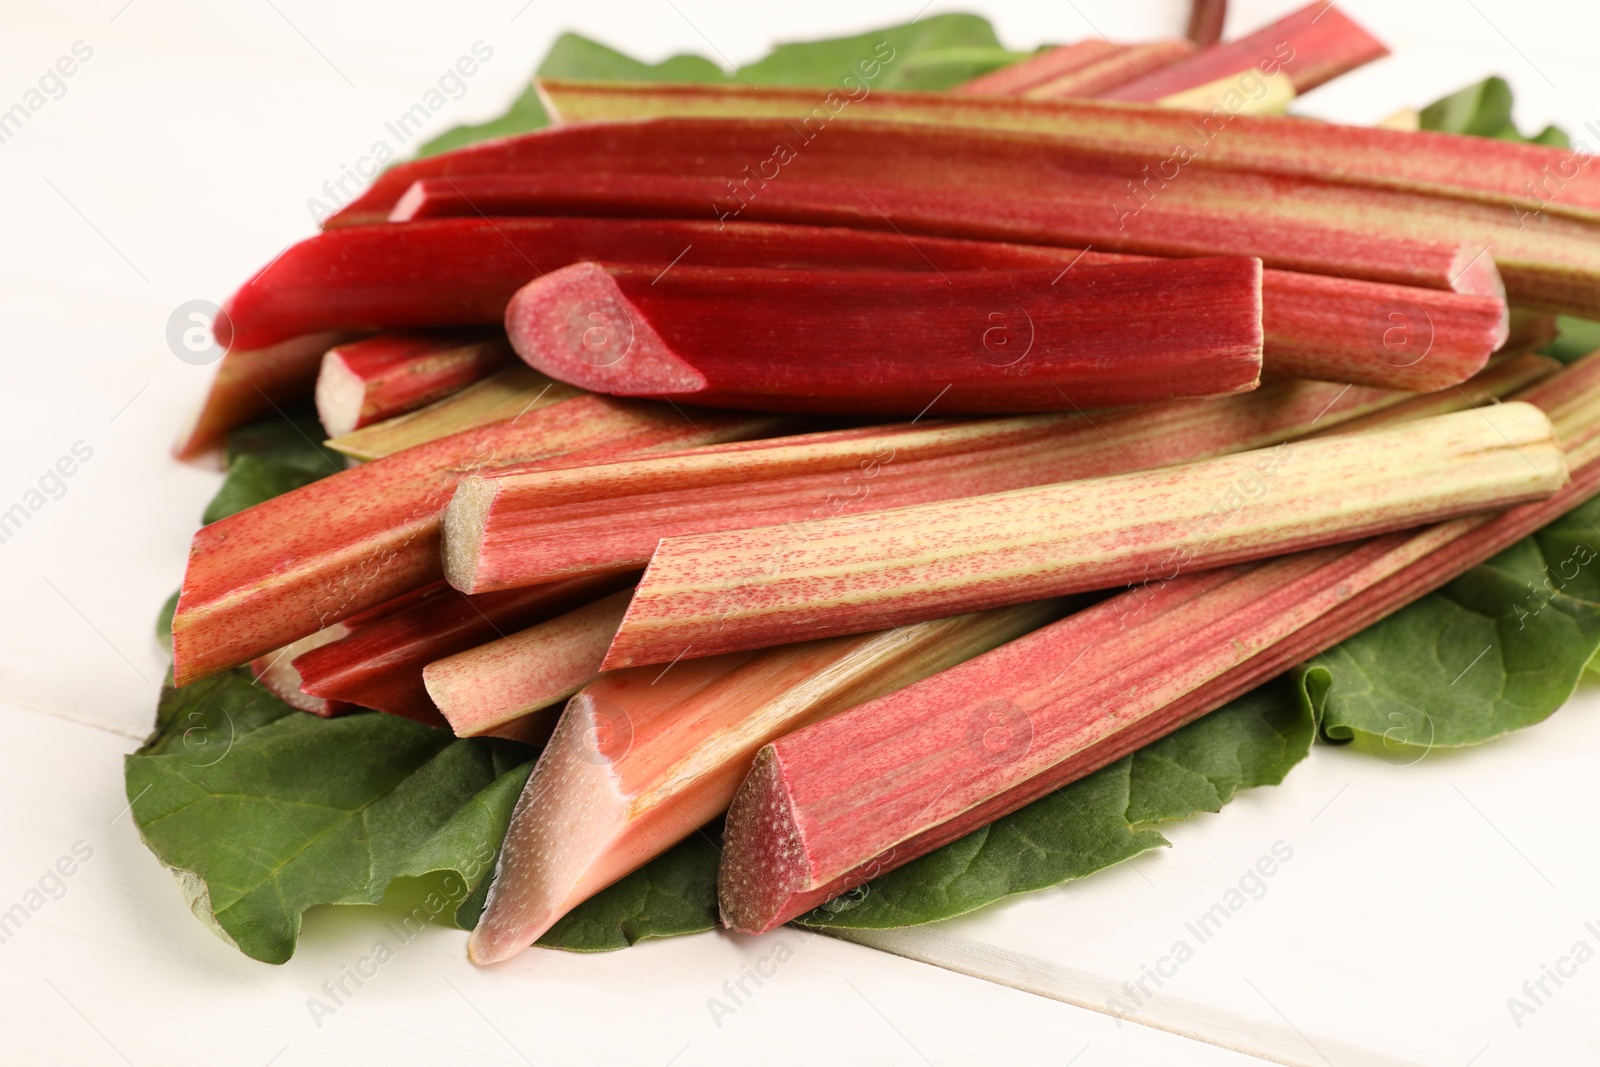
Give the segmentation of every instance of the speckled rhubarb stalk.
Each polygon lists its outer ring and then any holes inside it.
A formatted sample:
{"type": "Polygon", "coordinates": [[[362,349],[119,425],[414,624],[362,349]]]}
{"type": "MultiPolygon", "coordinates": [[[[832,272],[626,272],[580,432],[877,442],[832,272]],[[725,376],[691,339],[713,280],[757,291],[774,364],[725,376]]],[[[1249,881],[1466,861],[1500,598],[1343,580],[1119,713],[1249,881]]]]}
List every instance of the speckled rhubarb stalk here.
{"type": "Polygon", "coordinates": [[[527,629],[429,663],[422,674],[429,695],[457,736],[477,736],[550,708],[549,721],[554,722],[553,706],[594,680],[631,595],[631,586],[527,629]]]}
{"type": "Polygon", "coordinates": [[[1134,79],[1138,79],[1192,54],[1194,46],[1186,41],[1174,39],[1118,46],[1099,37],[1067,46],[1049,49],[1030,59],[995,71],[956,87],[953,92],[964,95],[1020,96],[1039,99],[1074,97],[1094,97],[1134,79]]]}
{"type": "Polygon", "coordinates": [[[1132,80],[1097,95],[1102,99],[1153,103],[1190,89],[1221,83],[1234,83],[1245,89],[1251,76],[1257,79],[1282,72],[1297,92],[1304,93],[1337,77],[1390,54],[1386,46],[1326,0],[1318,0],[1238,40],[1203,49],[1149,74],[1148,78],[1132,80]]]}
{"type": "Polygon", "coordinates": [[[1502,550],[1600,491],[1600,444],[1590,410],[1600,399],[1600,362],[1524,393],[1565,399],[1551,409],[1571,447],[1572,482],[1544,500],[1363,542],[1140,586],[930,679],[778,740],[763,750],[729,810],[719,888],[723,921],[733,929],[765,931],[1133,751],[1362,629],[1502,550]]]}
{"type": "Polygon", "coordinates": [[[728,532],[667,538],[659,544],[604,664],[612,669],[864,630],[875,624],[896,625],[1038,597],[1112,586],[1150,575],[1224,565],[1362,537],[1546,496],[1566,481],[1563,455],[1544,412],[1530,405],[1512,403],[1409,422],[1402,426],[1290,444],[1174,467],[863,514],[728,532]]]}
{"type": "Polygon", "coordinates": [[[329,439],[327,446],[362,462],[378,459],[452,435],[523,415],[584,394],[579,389],[552,380],[519,362],[426,407],[329,439]]]}
{"type": "MultiPolygon", "coordinates": [[[[525,471],[513,469],[468,476],[458,486],[444,517],[445,574],[459,590],[475,593],[630,566],[643,567],[661,538],[879,510],[1162,466],[1269,445],[1408,402],[1409,393],[1288,380],[1237,396],[1100,412],[1022,416],[971,421],[937,421],[836,431],[699,448],[582,466],[557,462],[525,471]]],[[[1482,389],[1474,382],[1430,397],[1443,404],[1463,406],[1483,391],[1497,395],[1510,384],[1482,389]]]]}
{"type": "Polygon", "coordinates": [[[469,598],[439,582],[394,601],[376,618],[343,635],[295,652],[292,663],[296,686],[303,699],[325,699],[399,715],[435,726],[448,725],[426,691],[422,673],[427,664],[547,620],[627,583],[624,576],[591,576],[469,598]]]}
{"type": "Polygon", "coordinates": [[[506,311],[506,328],[517,353],[535,369],[587,390],[717,407],[911,417],[936,404],[951,415],[1084,409],[1237,393],[1256,388],[1261,368],[1261,268],[1258,260],[1239,257],[1144,261],[1107,266],[929,273],[678,267],[670,270],[579,264],[546,275],[520,290],[506,311]]]}
{"type": "Polygon", "coordinates": [[[477,330],[442,333],[390,333],[330,348],[323,358],[314,393],[319,418],[328,436],[337,437],[362,427],[410,412],[441,399],[510,364],[515,357],[503,336],[477,330]]]}
{"type": "Polygon", "coordinates": [[[485,965],[519,953],[576,904],[689,836],[725,809],[758,748],[777,736],[913,682],[1015,638],[1057,617],[1064,605],[1048,601],[920,624],[884,633],[829,640],[678,664],[666,673],[654,668],[608,674],[588,685],[569,702],[515,809],[483,916],[469,941],[471,959],[485,965]]]}
{"type": "MultiPolygon", "coordinates": [[[[619,122],[661,118],[722,118],[810,120],[803,151],[822,149],[845,125],[890,123],[963,128],[1059,138],[1065,148],[1128,156],[1153,165],[1173,155],[1175,145],[1189,145],[1193,158],[1182,169],[1229,168],[1266,176],[1299,177],[1362,187],[1456,197],[1535,212],[1559,179],[1560,193],[1542,207],[1542,214],[1600,221],[1600,187],[1579,179],[1585,158],[1566,149],[1426,131],[1402,131],[1265,116],[1194,115],[1146,104],[1075,99],[1050,101],[943,93],[879,91],[829,110],[824,137],[812,112],[822,103],[816,88],[694,84],[571,82],[540,79],[540,92],[558,120],[567,123],[619,122]]],[[[539,133],[468,148],[393,167],[328,224],[380,220],[408,183],[420,177],[527,170],[539,133]]],[[[767,159],[774,145],[797,136],[792,128],[786,138],[773,139],[755,161],[767,159]]],[[[743,180],[738,164],[724,173],[732,181],[743,180]]],[[[874,157],[875,167],[888,161],[887,153],[874,157]]]]}
{"type": "MultiPolygon", "coordinates": [[[[482,169],[470,174],[416,174],[416,178],[452,183],[494,215],[513,213],[489,196],[495,183],[554,185],[570,203],[622,199],[622,205],[589,213],[660,215],[658,199],[679,200],[691,189],[698,209],[721,219],[855,227],[913,234],[1070,246],[1162,256],[1253,255],[1280,269],[1498,295],[1494,263],[1517,268],[1524,295],[1599,304],[1600,257],[1592,224],[1547,217],[1540,226],[1523,228],[1505,207],[1294,177],[1207,168],[1075,147],[1060,138],[1001,131],[910,124],[836,123],[808,142],[791,121],[747,119],[665,119],[550,129],[507,141],[490,153],[458,161],[482,169]],[[780,169],[781,181],[748,169],[770,159],[780,169]],[[871,171],[859,172],[864,153],[875,160],[871,171]]],[[[410,172],[399,166],[379,181],[370,195],[387,201],[384,183],[410,172]]],[[[988,103],[991,98],[941,98],[988,103]]],[[[407,204],[383,204],[403,213],[407,204]]]]}
{"type": "Polygon", "coordinates": [[[692,423],[670,407],[584,396],[481,429],[468,431],[330,476],[203,527],[194,537],[173,626],[175,684],[182,685],[263,655],[362,611],[441,578],[439,516],[460,477],[476,470],[564,456],[593,458],[777,432],[774,418],[697,412],[692,423]]]}

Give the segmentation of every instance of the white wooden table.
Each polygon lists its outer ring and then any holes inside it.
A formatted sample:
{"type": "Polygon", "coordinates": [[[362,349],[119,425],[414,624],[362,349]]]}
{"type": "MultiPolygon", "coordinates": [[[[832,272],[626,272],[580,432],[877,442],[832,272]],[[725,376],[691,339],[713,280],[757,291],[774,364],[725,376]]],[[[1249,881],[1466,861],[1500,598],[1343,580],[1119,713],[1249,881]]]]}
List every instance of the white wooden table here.
{"type": "MultiPolygon", "coordinates": [[[[0,869],[0,912],[24,901],[30,920],[0,943],[0,1042],[6,1063],[293,1064],[360,1062],[878,1063],[1237,1064],[1566,1064],[1600,1059],[1600,961],[1581,966],[1518,1026],[1505,1005],[1582,940],[1600,951],[1600,868],[1587,838],[1596,817],[1600,695],[1584,693],[1550,723],[1487,749],[1397,767],[1321,748],[1278,789],[1260,790],[1168,834],[1177,846],[1068,888],[1046,891],[943,926],[862,937],[888,952],[786,929],[794,957],[733,1015],[715,1018],[706,1003],[776,942],[712,934],[591,957],[537,950],[490,972],[468,966],[461,933],[435,928],[408,944],[334,1014],[315,1018],[306,1003],[372,949],[384,917],[372,909],[321,909],[308,916],[300,953],[282,968],[253,963],[219,942],[188,914],[170,877],[138,842],[123,802],[120,761],[148,728],[165,659],[151,638],[152,617],[180,576],[188,538],[218,475],[172,463],[164,450],[212,371],[176,360],[163,340],[170,311],[190,298],[216,299],[313,224],[308,206],[478,40],[494,52],[426,133],[501,111],[558,31],[568,27],[649,59],[688,50],[745,62],[776,40],[814,37],[910,19],[917,4],[829,0],[775,10],[690,0],[621,3],[331,4],[292,0],[79,0],[47,6],[9,0],[0,6],[0,111],[17,102],[62,55],[81,58],[22,127],[0,144],[1,507],[44,500],[0,546],[0,764],[0,809],[8,813],[0,869]],[[1160,963],[1193,922],[1279,841],[1293,857],[1180,968],[1160,963]],[[1107,1010],[1148,964],[1174,973],[1121,1022],[1107,1010]],[[39,478],[80,441],[93,455],[60,484],[39,478]],[[64,856],[71,877],[46,877],[64,856]]],[[[1513,79],[1523,124],[1600,122],[1600,84],[1590,61],[1600,14],[1577,4],[1468,0],[1399,4],[1352,0],[1342,6],[1389,39],[1398,55],[1305,99],[1306,113],[1366,122],[1497,71],[1513,79]]],[[[1132,40],[1181,28],[1185,4],[1066,3],[984,5],[1013,48],[1097,34],[1132,40]]],[[[1236,2],[1231,26],[1249,28],[1297,5],[1236,2]]]]}

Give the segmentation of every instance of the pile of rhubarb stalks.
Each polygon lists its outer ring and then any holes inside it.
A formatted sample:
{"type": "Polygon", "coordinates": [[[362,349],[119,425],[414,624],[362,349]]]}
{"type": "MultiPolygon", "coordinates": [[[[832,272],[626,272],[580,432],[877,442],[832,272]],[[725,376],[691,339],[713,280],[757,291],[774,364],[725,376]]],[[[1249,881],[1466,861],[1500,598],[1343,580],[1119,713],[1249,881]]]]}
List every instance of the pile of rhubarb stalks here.
{"type": "Polygon", "coordinates": [[[729,928],[764,932],[1163,736],[1437,588],[1600,491],[1600,362],[1534,356],[1561,312],[1600,318],[1600,186],[1572,181],[1551,196],[1541,177],[1571,169],[1564,150],[1395,128],[1342,127],[1271,114],[1295,94],[1385,53],[1363,29],[1321,2],[1243,40],[1201,47],[1181,41],[1063,46],[944,94],[545,82],[553,128],[399,165],[238,289],[217,329],[228,354],[180,455],[204,456],[233,428],[310,398],[348,469],[205,526],[195,535],[172,627],[177,686],[244,665],[292,706],[324,717],[372,708],[455,731],[545,744],[515,811],[471,956],[488,963],[519,953],[572,907],[725,814],[720,909],[729,928]]]}

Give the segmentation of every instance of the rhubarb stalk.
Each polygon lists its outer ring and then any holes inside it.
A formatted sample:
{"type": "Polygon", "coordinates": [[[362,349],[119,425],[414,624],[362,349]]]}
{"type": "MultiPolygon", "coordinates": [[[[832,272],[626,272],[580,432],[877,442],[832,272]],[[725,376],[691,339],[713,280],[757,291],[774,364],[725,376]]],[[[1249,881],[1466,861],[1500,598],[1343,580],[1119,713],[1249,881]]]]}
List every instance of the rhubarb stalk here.
{"type": "MultiPolygon", "coordinates": [[[[1410,394],[1292,380],[1219,400],[1186,401],[1103,412],[1021,416],[973,421],[929,421],[726,444],[583,465],[555,462],[527,470],[509,469],[468,476],[460,482],[443,519],[446,579],[463,592],[478,593],[600,571],[644,566],[661,538],[873,511],[1157,467],[1271,445],[1400,404],[1410,394]]],[[[1497,368],[1496,380],[1426,395],[1442,413],[1532,381],[1532,372],[1514,374],[1497,368]]]]}
{"type": "Polygon", "coordinates": [[[280,406],[297,403],[311,393],[324,352],[350,334],[316,328],[303,331],[289,329],[249,348],[234,346],[225,352],[199,411],[174,444],[174,454],[181,460],[192,460],[221,446],[229,430],[272,413],[280,406]]]}
{"type": "Polygon", "coordinates": [[[608,674],[589,685],[570,701],[516,806],[483,916],[468,945],[472,960],[484,965],[518,954],[575,905],[691,834],[726,808],[758,748],[775,737],[910,683],[1020,636],[1060,614],[1060,604],[1048,601],[922,624],[884,633],[835,639],[681,664],[666,673],[654,668],[608,674]]]}
{"type": "MultiPolygon", "coordinates": [[[[320,699],[384,711],[436,726],[447,725],[425,688],[423,676],[425,665],[552,618],[627,583],[625,576],[600,575],[472,597],[468,597],[442,584],[425,587],[380,609],[375,620],[292,654],[293,683],[302,700],[320,699]]],[[[329,630],[345,629],[341,622],[329,630]]]]}
{"type": "Polygon", "coordinates": [[[468,431],[339,473],[271,499],[202,528],[194,537],[173,626],[175,684],[180,686],[263,655],[361,611],[441,578],[439,516],[460,477],[479,469],[559,457],[603,456],[774,433],[781,425],[771,418],[697,412],[692,422],[673,408],[582,396],[481,429],[468,431]]]}
{"type": "Polygon", "coordinates": [[[507,328],[516,351],[536,369],[583,388],[615,395],[653,397],[709,406],[843,414],[916,415],[937,401],[943,413],[980,413],[1067,410],[1243,392],[1259,381],[1261,350],[1260,261],[1240,258],[1145,262],[1056,270],[923,273],[677,267],[668,271],[580,264],[547,275],[522,289],[507,308],[507,328]]]}
{"type": "Polygon", "coordinates": [[[764,931],[1097,769],[1188,722],[1320,650],[1337,643],[1500,551],[1600,491],[1600,446],[1593,423],[1582,421],[1600,399],[1596,363],[1528,391],[1538,397],[1587,393],[1555,416],[1572,447],[1573,481],[1552,496],[1493,515],[1471,516],[1413,532],[1140,586],[932,678],[781,739],[762,750],[729,811],[718,890],[724,922],[737,930],[764,931]]]}
{"type": "Polygon", "coordinates": [[[1282,445],[1180,466],[883,511],[723,533],[665,538],[654,554],[604,665],[612,669],[895,625],[1039,597],[1105,587],[1163,571],[1219,566],[1347,540],[1550,495],[1567,480],[1563,457],[1547,417],[1532,405],[1512,403],[1425,419],[1393,428],[1282,445]]]}
{"type": "Polygon", "coordinates": [[[350,457],[365,461],[378,459],[464,431],[481,428],[503,420],[517,418],[550,405],[582,395],[581,390],[554,381],[519,362],[426,407],[331,439],[325,444],[350,457]]]}
{"type": "Polygon", "coordinates": [[[319,417],[329,437],[337,437],[359,428],[415,410],[443,398],[507,365],[515,358],[503,337],[470,332],[442,335],[411,333],[388,334],[334,347],[324,355],[314,393],[319,417]]]}

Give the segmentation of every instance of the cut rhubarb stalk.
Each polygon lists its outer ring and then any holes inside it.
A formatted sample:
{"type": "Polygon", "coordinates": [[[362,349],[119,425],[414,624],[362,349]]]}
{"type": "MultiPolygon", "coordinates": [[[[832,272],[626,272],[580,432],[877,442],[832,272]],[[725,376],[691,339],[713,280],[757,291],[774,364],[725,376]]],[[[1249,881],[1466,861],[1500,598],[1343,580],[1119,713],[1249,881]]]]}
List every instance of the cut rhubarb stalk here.
{"type": "MultiPolygon", "coordinates": [[[[1310,382],[1278,382],[1239,396],[1100,412],[1025,416],[968,422],[934,422],[838,431],[685,450],[585,466],[558,463],[468,476],[458,486],[444,517],[445,574],[459,590],[476,593],[626,567],[643,567],[661,538],[878,510],[1162,466],[1266,446],[1401,403],[1411,394],[1310,382]]],[[[1475,382],[1441,395],[1451,404],[1479,391],[1475,382]]],[[[1505,392],[1533,379],[1503,375],[1505,392]]]]}
{"type": "Polygon", "coordinates": [[[918,680],[1007,642],[1061,614],[1058,602],[1042,602],[923,624],[885,633],[816,642],[677,665],[664,674],[657,669],[611,673],[590,684],[570,702],[515,809],[484,914],[471,939],[468,952],[477,964],[498,963],[527,947],[573,906],[693,833],[725,809],[761,745],[785,733],[918,680]]]}
{"type": "MultiPolygon", "coordinates": [[[[1114,47],[1110,54],[1097,57],[1073,70],[1064,70],[1019,90],[1010,90],[1028,98],[1053,99],[1072,97],[1092,97],[1132,79],[1139,79],[1192,53],[1194,48],[1187,42],[1179,40],[1162,40],[1142,44],[1114,47]]],[[[997,95],[996,90],[983,90],[997,95]]]]}
{"type": "Polygon", "coordinates": [[[220,447],[228,430],[273,413],[277,407],[298,403],[311,393],[323,355],[329,348],[348,337],[349,333],[322,331],[288,331],[259,346],[248,349],[229,348],[223,357],[200,409],[173,447],[178,459],[193,460],[220,447]]]}
{"type": "Polygon", "coordinates": [[[519,362],[427,407],[327,440],[326,445],[357,460],[370,461],[468,430],[480,428],[506,419],[517,418],[558,402],[582,395],[581,391],[562,383],[557,383],[519,362]]]}
{"type": "Polygon", "coordinates": [[[387,334],[331,348],[324,356],[314,391],[318,415],[329,437],[336,437],[431,404],[508,365],[515,358],[504,338],[479,332],[457,333],[443,335],[412,333],[387,334]]]}
{"type": "Polygon", "coordinates": [[[1509,546],[1600,491],[1600,448],[1592,441],[1572,453],[1573,481],[1551,497],[1493,515],[1473,516],[1416,531],[1219,571],[1192,574],[1135,588],[951,670],[781,739],[762,750],[729,811],[718,887],[724,923],[735,929],[761,932],[977,828],[1164,735],[1304,659],[1343,640],[1509,546]],[[1003,729],[999,744],[974,743],[987,723],[1003,729]]]}
{"type": "Polygon", "coordinates": [[[1553,358],[1525,353],[1499,357],[1483,371],[1462,385],[1427,394],[1414,395],[1374,411],[1327,424],[1304,436],[1311,437],[1358,432],[1407,420],[1429,417],[1475,407],[1507,397],[1548,378],[1562,370],[1562,364],[1553,358]]]}
{"type": "Polygon", "coordinates": [[[1265,75],[1251,71],[1224,77],[1216,81],[1161,97],[1155,101],[1163,107],[1209,113],[1213,116],[1256,115],[1284,115],[1295,98],[1296,90],[1288,75],[1280,71],[1265,75]]]}
{"type": "MultiPolygon", "coordinates": [[[[499,325],[507,302],[523,284],[569,261],[544,258],[552,248],[579,247],[578,240],[544,241],[551,227],[611,233],[608,245],[594,237],[588,248],[621,247],[641,227],[666,227],[665,233],[685,237],[683,265],[705,265],[700,252],[709,247],[721,261],[733,258],[729,248],[705,243],[730,234],[750,247],[750,266],[821,266],[829,247],[832,264],[918,271],[1065,266],[1081,255],[1080,266],[1125,262],[1129,257],[1095,251],[918,237],[913,244],[897,233],[813,227],[704,222],[641,222],[630,219],[497,219],[487,225],[448,184],[428,185],[418,210],[468,210],[471,218],[441,218],[410,227],[372,226],[333,231],[296,247],[258,276],[237,302],[254,307],[250,328],[271,337],[273,331],[299,331],[315,323],[376,322],[387,327],[448,324],[473,317],[499,325]],[[448,202],[432,199],[440,189],[448,202]]],[[[1264,357],[1305,376],[1414,389],[1433,389],[1468,376],[1499,343],[1500,285],[1490,257],[1459,257],[1454,249],[1439,259],[1441,289],[1435,291],[1269,270],[1263,278],[1264,357]],[[1419,337],[1432,333],[1427,359],[1393,358],[1374,326],[1396,309],[1409,311],[1419,337]],[[1458,289],[1485,294],[1448,291],[1453,275],[1458,289]]],[[[525,210],[553,213],[590,210],[633,211],[639,183],[590,176],[582,186],[541,179],[531,187],[518,178],[500,193],[513,198],[503,206],[463,178],[459,180],[494,213],[525,210]],[[570,197],[597,196],[598,204],[577,204],[570,197]]],[[[726,186],[664,178],[671,190],[654,183],[645,212],[701,217],[708,197],[726,196],[726,186]]]]}
{"type": "Polygon", "coordinates": [[[1546,415],[1531,405],[1513,403],[1410,422],[1400,427],[1284,445],[1175,467],[863,514],[729,532],[668,538],[658,546],[605,662],[606,670],[891,626],[1038,597],[1107,587],[1148,575],[1224,565],[1356,538],[1550,495],[1567,480],[1563,457],[1546,415]]]}
{"type": "MultiPolygon", "coordinates": [[[[657,265],[657,273],[671,265],[918,270],[946,269],[964,262],[939,259],[939,242],[910,242],[892,231],[878,233],[846,228],[823,230],[810,226],[736,224],[716,219],[709,198],[728,195],[725,182],[713,189],[701,183],[691,218],[484,218],[472,210],[469,218],[438,219],[404,226],[367,226],[324,233],[293,246],[239,288],[226,303],[237,345],[263,345],[325,329],[407,329],[469,324],[499,324],[512,294],[543,274],[580,261],[657,265]]],[[[1000,262],[977,243],[951,242],[978,267],[1000,262]]],[[[301,395],[308,392],[327,339],[306,362],[301,395]]],[[[646,206],[643,215],[659,214],[646,206]]]]}
{"type": "Polygon", "coordinates": [[[1238,258],[1159,261],[1059,270],[930,273],[700,268],[680,267],[667,271],[579,263],[536,280],[519,292],[507,309],[507,330],[519,355],[538,370],[583,388],[615,395],[657,397],[709,406],[842,414],[916,415],[935,403],[948,413],[1026,412],[1087,408],[1243,392],[1260,381],[1260,261],[1238,258]]]}
{"type": "MultiPolygon", "coordinates": [[[[470,182],[507,179],[564,184],[568,200],[621,198],[619,207],[596,213],[661,215],[658,203],[696,190],[696,212],[712,211],[719,219],[850,226],[918,234],[1078,246],[1162,256],[1257,255],[1273,267],[1460,291],[1487,292],[1495,273],[1485,245],[1523,271],[1526,296],[1598,298],[1581,280],[1600,273],[1592,226],[1560,218],[1524,230],[1504,207],[1316,181],[1190,166],[1157,174],[1160,164],[1074,147],[1062,139],[1017,133],[901,124],[842,123],[808,143],[796,137],[792,121],[705,119],[592,125],[542,131],[516,140],[521,152],[478,162],[488,168],[470,182]],[[802,151],[780,144],[784,181],[769,181],[753,174],[732,180],[751,157],[765,158],[784,137],[801,142],[802,151]],[[861,152],[882,154],[870,174],[856,173],[861,152]]],[[[478,195],[466,177],[441,176],[478,195]]],[[[506,214],[503,204],[484,209],[506,214]]]]}
{"type": "Polygon", "coordinates": [[[293,708],[326,718],[345,713],[357,705],[352,703],[309,694],[301,689],[302,678],[294,663],[297,657],[330,643],[341,641],[352,632],[346,623],[340,622],[294,642],[274,652],[251,661],[250,668],[258,684],[293,708]]]}
{"type": "Polygon", "coordinates": [[[1248,94],[1264,76],[1281,71],[1302,94],[1332,79],[1390,54],[1386,47],[1327,0],[1317,1],[1241,39],[1201,50],[1151,74],[1100,94],[1103,99],[1141,102],[1156,101],[1190,89],[1220,82],[1232,82],[1241,94],[1248,94]]]}
{"type": "Polygon", "coordinates": [[[352,634],[297,653],[291,664],[303,699],[327,699],[405,716],[435,726],[447,725],[424,687],[423,670],[430,663],[551,618],[627,583],[627,577],[605,575],[546,584],[469,598],[442,584],[427,587],[396,602],[385,614],[352,634]]]}
{"type": "MultiPolygon", "coordinates": [[[[1575,179],[1580,166],[1571,150],[1427,131],[1412,132],[1318,123],[1283,117],[1218,114],[1201,117],[1150,105],[1076,99],[1053,101],[970,95],[876,91],[834,114],[825,138],[812,126],[772,139],[757,161],[771,157],[772,145],[801,140],[802,154],[819,149],[848,125],[888,123],[956,127],[1054,138],[1064,149],[1117,154],[1156,167],[1182,147],[1165,178],[1202,169],[1219,168],[1477,200],[1536,214],[1553,215],[1600,222],[1600,192],[1575,179]],[[1559,179],[1560,194],[1549,196],[1559,179]]],[[[815,89],[725,85],[539,81],[540,90],[552,114],[565,123],[617,122],[661,118],[779,118],[803,125],[817,103],[815,89]]],[[[536,154],[529,143],[549,130],[394,166],[329,224],[381,220],[407,185],[420,177],[525,171],[536,154]]],[[[744,182],[747,158],[720,172],[734,182],[744,182]]],[[[593,171],[618,170],[596,159],[593,171]]]]}
{"type": "Polygon", "coordinates": [[[1119,47],[1124,49],[1131,46],[1119,46],[1103,38],[1091,38],[1069,45],[1047,48],[1026,60],[1003,67],[957,86],[951,91],[957,94],[1004,96],[1021,95],[1026,91],[1050,81],[1077,73],[1118,55],[1119,47]]]}
{"type": "Polygon", "coordinates": [[[782,425],[772,418],[696,412],[691,420],[669,407],[581,396],[511,420],[436,441],[329,477],[271,499],[202,528],[194,537],[173,626],[175,684],[180,686],[263,655],[350,616],[441,578],[439,516],[460,477],[477,470],[563,456],[592,458],[775,433],[782,425]]]}
{"type": "Polygon", "coordinates": [[[594,680],[633,591],[628,588],[538,625],[430,663],[422,673],[428,694],[458,736],[478,736],[557,704],[594,680]]]}

